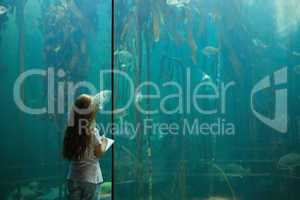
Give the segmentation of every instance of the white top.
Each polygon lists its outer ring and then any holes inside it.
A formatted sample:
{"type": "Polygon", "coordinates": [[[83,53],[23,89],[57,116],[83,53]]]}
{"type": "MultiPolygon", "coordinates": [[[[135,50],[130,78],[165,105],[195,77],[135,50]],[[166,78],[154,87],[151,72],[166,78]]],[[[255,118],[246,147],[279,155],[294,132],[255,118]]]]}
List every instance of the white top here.
{"type": "Polygon", "coordinates": [[[100,144],[101,144],[101,136],[99,135],[99,131],[97,128],[93,128],[95,129],[90,133],[92,134],[90,146],[86,149],[86,151],[84,155],[84,158],[78,161],[71,161],[70,164],[67,179],[74,180],[83,181],[91,183],[98,184],[103,182],[102,172],[100,167],[99,160],[94,154],[95,147],[100,144]]]}

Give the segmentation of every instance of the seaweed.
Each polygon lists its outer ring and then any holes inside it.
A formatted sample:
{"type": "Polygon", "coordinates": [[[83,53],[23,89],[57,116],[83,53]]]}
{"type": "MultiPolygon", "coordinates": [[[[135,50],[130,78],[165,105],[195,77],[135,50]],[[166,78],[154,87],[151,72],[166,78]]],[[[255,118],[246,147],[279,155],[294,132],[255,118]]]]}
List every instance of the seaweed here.
{"type": "Polygon", "coordinates": [[[84,3],[90,3],[90,1],[78,2],[82,4],[77,5],[74,0],[69,0],[65,1],[61,1],[51,4],[45,2],[43,9],[43,15],[40,21],[41,29],[44,35],[44,54],[47,67],[53,67],[56,69],[64,69],[67,73],[69,79],[75,82],[84,79],[88,72],[89,63],[87,43],[90,34],[95,35],[96,28],[95,21],[97,12],[93,8],[94,12],[86,14],[84,3]]]}
{"type": "MultiPolygon", "coordinates": [[[[12,1],[6,0],[2,0],[0,4],[2,6],[6,7],[8,10],[9,11],[2,15],[0,15],[0,32],[1,32],[5,29],[6,25],[6,24],[11,16],[13,15],[15,10],[16,10],[17,4],[18,2],[15,0],[10,0],[12,1]]],[[[1,35],[0,34],[0,43],[2,39],[1,35]]],[[[26,4],[26,1],[25,2],[26,4]]]]}

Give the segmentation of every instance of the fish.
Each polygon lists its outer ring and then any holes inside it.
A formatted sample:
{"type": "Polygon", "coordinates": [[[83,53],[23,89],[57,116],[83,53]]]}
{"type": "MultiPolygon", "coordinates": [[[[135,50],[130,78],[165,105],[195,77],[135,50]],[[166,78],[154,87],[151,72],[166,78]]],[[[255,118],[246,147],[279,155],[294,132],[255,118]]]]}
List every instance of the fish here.
{"type": "Polygon", "coordinates": [[[212,20],[215,24],[220,18],[221,18],[219,14],[216,12],[209,12],[208,15],[212,20]]]}
{"type": "Polygon", "coordinates": [[[294,56],[300,57],[300,52],[293,51],[292,54],[294,56]]]}
{"type": "Polygon", "coordinates": [[[225,166],[224,170],[226,175],[230,175],[229,176],[242,178],[246,175],[250,173],[251,171],[250,169],[246,169],[242,166],[238,164],[232,163],[233,164],[229,164],[225,166]]]}
{"type": "Polygon", "coordinates": [[[289,154],[282,156],[279,160],[277,166],[278,169],[287,169],[293,171],[294,169],[295,168],[300,166],[300,154],[296,153],[289,153],[289,154]]]}
{"type": "Polygon", "coordinates": [[[186,5],[190,3],[190,0],[168,0],[166,1],[167,5],[172,6],[174,6],[178,8],[184,7],[186,5]]]}
{"type": "Polygon", "coordinates": [[[17,195],[21,195],[22,197],[22,199],[38,199],[41,195],[46,193],[45,189],[40,185],[42,184],[36,183],[29,183],[31,182],[20,185],[9,194],[7,199],[17,199],[15,198],[17,195]]]}
{"type": "Polygon", "coordinates": [[[8,8],[2,5],[0,5],[0,16],[6,14],[8,12],[8,8]]]}
{"type": "Polygon", "coordinates": [[[220,52],[220,48],[217,48],[212,46],[208,46],[204,48],[203,48],[202,52],[206,57],[207,55],[207,57],[216,55],[220,52]]]}
{"type": "Polygon", "coordinates": [[[93,95],[93,100],[92,100],[94,105],[97,107],[98,107],[99,110],[103,110],[105,104],[110,100],[112,92],[110,91],[112,90],[104,90],[102,91],[101,91],[97,94],[94,96],[93,95]]]}
{"type": "Polygon", "coordinates": [[[211,77],[207,74],[203,72],[203,74],[202,81],[206,81],[211,80],[211,77]]]}
{"type": "Polygon", "coordinates": [[[41,187],[40,183],[36,181],[31,181],[33,182],[28,183],[28,186],[33,189],[36,188],[37,188],[41,187]]]}
{"type": "Polygon", "coordinates": [[[114,56],[116,56],[122,69],[126,69],[126,68],[128,69],[132,67],[133,65],[133,56],[130,52],[125,49],[121,49],[123,50],[117,50],[114,52],[114,56]]]}
{"type": "Polygon", "coordinates": [[[61,47],[62,46],[58,46],[52,50],[56,53],[60,51],[61,47]]]}
{"type": "Polygon", "coordinates": [[[135,97],[135,102],[136,104],[141,102],[144,96],[143,95],[141,92],[138,92],[135,97]]]}
{"type": "Polygon", "coordinates": [[[253,42],[254,46],[265,49],[269,47],[269,46],[264,43],[264,42],[257,38],[253,38],[255,39],[252,39],[252,44],[253,42]]]}
{"type": "Polygon", "coordinates": [[[295,66],[294,69],[295,73],[300,74],[300,64],[299,64],[295,66]]]}
{"type": "Polygon", "coordinates": [[[123,64],[121,64],[121,69],[124,69],[124,71],[127,67],[127,65],[123,64]]]}

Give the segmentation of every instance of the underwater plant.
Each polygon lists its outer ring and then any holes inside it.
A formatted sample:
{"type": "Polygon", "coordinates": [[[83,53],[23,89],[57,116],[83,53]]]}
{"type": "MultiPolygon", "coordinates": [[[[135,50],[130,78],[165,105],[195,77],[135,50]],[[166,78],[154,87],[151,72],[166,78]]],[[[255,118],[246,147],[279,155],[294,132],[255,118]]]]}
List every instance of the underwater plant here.
{"type": "MultiPolygon", "coordinates": [[[[59,0],[55,1],[41,1],[42,15],[39,21],[44,40],[44,57],[46,68],[53,68],[56,70],[63,70],[64,73],[61,79],[71,81],[75,83],[84,79],[87,75],[90,69],[88,42],[89,38],[94,38],[97,27],[98,14],[97,9],[98,1],[82,0],[59,0]],[[93,5],[89,10],[88,8],[92,5],[93,5]]],[[[64,116],[60,120],[58,115],[55,114],[52,118],[56,123],[58,128],[61,127],[64,116]]],[[[44,96],[46,100],[47,92],[46,90],[44,96]]]]}
{"type": "MultiPolygon", "coordinates": [[[[159,43],[162,37],[167,37],[171,43],[173,40],[177,43],[185,44],[190,47],[192,60],[196,64],[197,51],[198,47],[194,38],[193,27],[192,23],[194,22],[191,16],[191,12],[199,13],[196,5],[189,5],[189,1],[179,2],[185,6],[175,6],[174,2],[167,2],[164,0],[153,1],[147,0],[145,1],[117,1],[117,8],[122,7],[122,9],[117,9],[117,28],[116,47],[117,51],[115,52],[116,64],[117,69],[127,70],[129,65],[135,71],[134,76],[136,85],[139,84],[143,75],[141,71],[145,71],[145,77],[147,81],[151,79],[150,69],[152,68],[151,60],[152,52],[152,47],[155,43],[159,43]],[[179,31],[177,27],[179,23],[184,27],[183,31],[179,31]]],[[[151,133],[148,133],[145,141],[147,145],[146,152],[147,152],[149,185],[148,191],[149,195],[149,199],[152,199],[151,195],[152,187],[152,179],[151,158],[152,154],[151,145],[151,133]]],[[[140,132],[137,136],[137,158],[141,161],[143,148],[141,144],[144,140],[140,132]]],[[[139,121],[141,117],[137,111],[134,118],[139,121]]],[[[142,173],[142,169],[137,169],[139,175],[142,173]]],[[[117,87],[119,87],[118,81],[120,80],[116,76],[117,87]]],[[[150,101],[146,102],[148,108],[150,105],[150,101]]],[[[143,189],[141,188],[137,190],[143,193],[143,189]]],[[[137,181],[142,179],[137,177],[137,181]]],[[[143,183],[139,184],[142,188],[143,183]]],[[[149,93],[149,87],[146,92],[149,93]]]]}
{"type": "Polygon", "coordinates": [[[222,168],[217,165],[218,164],[212,163],[212,165],[211,166],[219,171],[222,176],[224,179],[226,183],[229,188],[232,195],[232,199],[235,200],[237,200],[236,197],[235,191],[234,190],[228,178],[228,177],[222,168]]]}
{"type": "Polygon", "coordinates": [[[178,1],[174,2],[162,0],[152,1],[145,1],[142,3],[138,3],[129,6],[128,12],[120,26],[121,31],[119,37],[120,42],[117,44],[124,46],[131,51],[137,48],[137,40],[135,40],[133,44],[132,39],[137,37],[137,33],[130,31],[132,30],[136,30],[140,27],[142,32],[144,32],[144,41],[151,44],[159,42],[161,40],[162,34],[165,34],[170,41],[174,41],[177,45],[186,43],[190,48],[191,52],[191,58],[194,64],[196,64],[197,60],[198,45],[194,36],[195,35],[193,27],[196,21],[193,15],[201,16],[200,7],[201,9],[201,1],[195,1],[191,6],[190,1],[178,1]],[[143,13],[139,13],[139,7],[143,9],[143,13]],[[179,30],[178,26],[182,26],[183,30],[179,30]]]}
{"type": "Polygon", "coordinates": [[[282,156],[279,160],[277,164],[277,168],[280,170],[289,170],[290,175],[294,175],[296,167],[300,167],[300,154],[296,153],[289,153],[289,154],[282,156]]]}
{"type": "MultiPolygon", "coordinates": [[[[11,1],[7,0],[2,0],[0,3],[0,32],[2,32],[5,28],[5,26],[7,22],[9,19],[9,17],[13,15],[16,7],[17,3],[15,0],[11,1]]],[[[0,43],[2,39],[0,33],[0,43]]]]}
{"type": "Polygon", "coordinates": [[[84,29],[80,23],[78,23],[78,17],[74,13],[73,9],[74,5],[70,8],[69,4],[58,3],[50,4],[48,8],[44,13],[41,20],[41,28],[43,32],[44,36],[44,51],[45,59],[47,67],[53,67],[57,69],[63,69],[67,72],[70,79],[75,81],[84,78],[88,71],[88,66],[87,37],[84,33],[84,29]]]}

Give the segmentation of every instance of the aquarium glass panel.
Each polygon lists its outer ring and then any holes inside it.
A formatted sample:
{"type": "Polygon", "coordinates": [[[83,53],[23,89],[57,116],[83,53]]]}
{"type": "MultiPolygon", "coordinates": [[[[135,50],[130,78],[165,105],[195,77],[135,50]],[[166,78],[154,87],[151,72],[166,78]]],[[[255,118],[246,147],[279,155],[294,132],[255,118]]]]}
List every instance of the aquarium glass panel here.
{"type": "Polygon", "coordinates": [[[175,199],[182,200],[223,199],[243,200],[264,199],[299,199],[300,152],[299,145],[299,112],[298,103],[300,50],[299,35],[300,16],[299,12],[300,2],[292,0],[154,0],[133,1],[129,0],[115,0],[115,45],[114,52],[115,68],[119,73],[114,75],[115,83],[115,106],[118,111],[114,118],[118,128],[115,132],[115,162],[114,169],[115,199],[150,199],[160,200],[175,199]]]}
{"type": "MultiPolygon", "coordinates": [[[[1,111],[1,137],[0,141],[1,151],[0,155],[1,160],[0,171],[1,176],[0,187],[0,199],[64,199],[66,195],[66,180],[69,163],[62,158],[62,143],[71,105],[76,97],[81,93],[94,94],[102,90],[111,90],[111,76],[109,72],[101,78],[100,72],[111,69],[112,8],[111,1],[89,0],[0,0],[0,7],[0,87],[2,99],[0,107],[1,111]]],[[[111,172],[112,154],[110,150],[100,161],[104,182],[101,196],[110,198],[112,177],[111,172]]],[[[107,128],[111,121],[111,115],[99,112],[96,120],[107,128]]],[[[102,109],[111,111],[111,102],[102,109]]],[[[110,131],[100,133],[109,136],[110,131]]]]}

